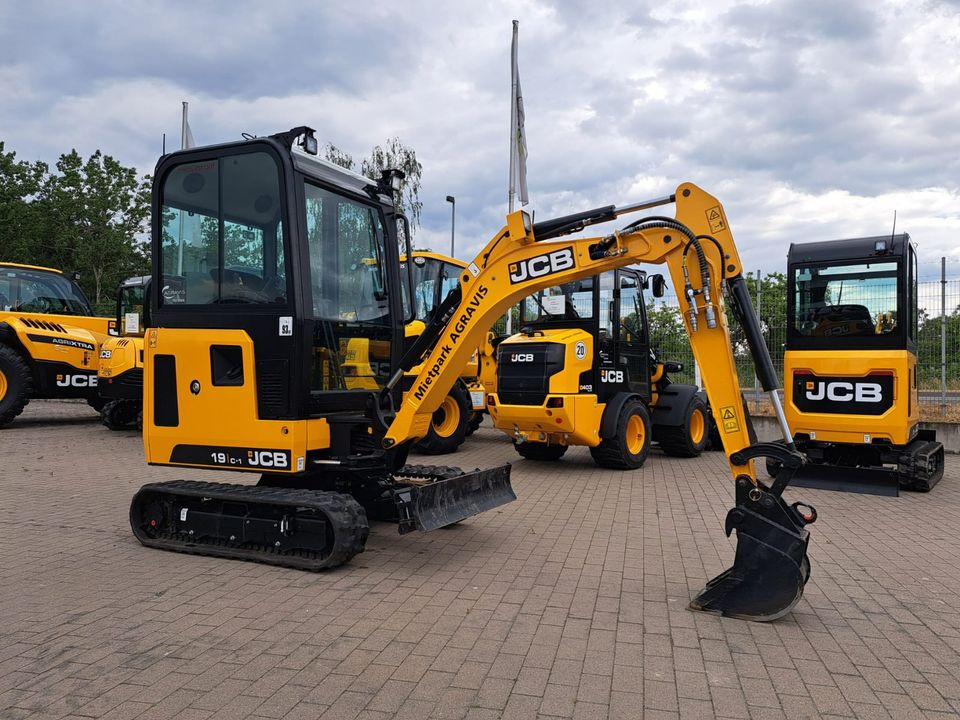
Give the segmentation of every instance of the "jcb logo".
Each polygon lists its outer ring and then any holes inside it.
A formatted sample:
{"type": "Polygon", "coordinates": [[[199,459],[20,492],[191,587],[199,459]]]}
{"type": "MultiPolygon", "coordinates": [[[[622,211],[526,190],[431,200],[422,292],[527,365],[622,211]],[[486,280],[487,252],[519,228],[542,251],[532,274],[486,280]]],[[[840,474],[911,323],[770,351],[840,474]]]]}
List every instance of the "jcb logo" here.
{"type": "Polygon", "coordinates": [[[265,467],[285,468],[289,467],[287,453],[279,451],[257,450],[251,450],[247,452],[248,464],[252,466],[265,467]]]}
{"type": "Polygon", "coordinates": [[[511,361],[519,363],[522,362],[533,362],[534,358],[533,353],[513,353],[510,357],[511,361]]]}
{"type": "Polygon", "coordinates": [[[839,402],[846,402],[850,401],[868,403],[878,403],[883,402],[882,387],[879,383],[869,382],[857,382],[835,381],[830,382],[818,381],[806,381],[805,386],[806,399],[815,401],[824,400],[839,402]]]}
{"type": "Polygon", "coordinates": [[[620,383],[624,382],[624,374],[622,370],[600,370],[600,378],[601,382],[614,383],[620,383]]]}
{"type": "Polygon", "coordinates": [[[98,379],[96,375],[57,375],[56,380],[56,385],[60,387],[75,387],[79,388],[92,387],[97,387],[98,379]]]}
{"type": "Polygon", "coordinates": [[[530,258],[526,260],[510,264],[509,273],[511,284],[523,282],[527,280],[545,276],[575,267],[574,255],[571,248],[564,248],[530,258]]]}

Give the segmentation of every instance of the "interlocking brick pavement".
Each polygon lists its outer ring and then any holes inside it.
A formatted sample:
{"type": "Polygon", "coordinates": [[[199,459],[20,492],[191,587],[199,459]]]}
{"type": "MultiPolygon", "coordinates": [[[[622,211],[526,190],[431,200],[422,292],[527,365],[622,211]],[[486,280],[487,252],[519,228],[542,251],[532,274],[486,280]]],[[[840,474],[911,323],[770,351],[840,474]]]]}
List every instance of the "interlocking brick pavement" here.
{"type": "Polygon", "coordinates": [[[133,539],[127,524],[128,501],[143,482],[181,478],[253,482],[254,476],[145,466],[137,434],[107,432],[83,404],[33,402],[18,422],[0,432],[0,718],[212,718],[453,719],[504,720],[571,718],[943,718],[960,714],[960,458],[948,457],[946,478],[930,493],[887,498],[796,489],[788,495],[815,503],[821,518],[812,528],[812,576],[803,599],[791,615],[775,623],[757,624],[689,612],[687,600],[731,562],[734,541],[723,536],[722,521],[732,500],[732,484],[719,453],[690,460],[668,459],[655,451],[639,472],[597,470],[585,449],[573,449],[556,465],[518,459],[506,438],[484,427],[448,462],[471,468],[510,460],[519,501],[448,529],[399,537],[391,525],[375,523],[366,551],[343,568],[320,574],[144,549],[133,539]]]}

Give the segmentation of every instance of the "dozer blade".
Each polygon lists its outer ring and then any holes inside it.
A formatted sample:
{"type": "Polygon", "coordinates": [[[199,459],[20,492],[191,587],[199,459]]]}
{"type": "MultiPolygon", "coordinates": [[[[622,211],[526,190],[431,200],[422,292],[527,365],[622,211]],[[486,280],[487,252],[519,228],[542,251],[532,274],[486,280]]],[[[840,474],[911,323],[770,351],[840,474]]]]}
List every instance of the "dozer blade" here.
{"type": "MultiPolygon", "coordinates": [[[[809,533],[804,526],[816,520],[816,510],[803,502],[787,506],[780,493],[803,462],[798,454],[791,453],[781,446],[776,452],[784,463],[773,486],[754,485],[750,477],[742,476],[737,479],[737,505],[729,511],[726,520],[726,535],[736,530],[738,540],[733,566],[711,580],[690,604],[691,609],[717,613],[730,617],[758,621],[772,621],[788,613],[799,601],[811,572],[807,552],[809,533]]],[[[764,443],[740,452],[755,458],[772,451],[764,443]]],[[[737,464],[743,464],[747,459],[730,457],[737,464]]]]}
{"type": "Polygon", "coordinates": [[[465,472],[456,468],[421,466],[406,466],[395,473],[395,479],[405,485],[396,491],[396,500],[400,517],[399,529],[402,534],[415,530],[428,531],[447,526],[469,517],[503,505],[517,499],[510,482],[510,465],[506,464],[495,468],[465,472]]]}
{"type": "Polygon", "coordinates": [[[895,497],[899,496],[900,478],[896,470],[884,467],[851,467],[822,463],[808,463],[792,480],[793,485],[799,487],[895,497]]]}

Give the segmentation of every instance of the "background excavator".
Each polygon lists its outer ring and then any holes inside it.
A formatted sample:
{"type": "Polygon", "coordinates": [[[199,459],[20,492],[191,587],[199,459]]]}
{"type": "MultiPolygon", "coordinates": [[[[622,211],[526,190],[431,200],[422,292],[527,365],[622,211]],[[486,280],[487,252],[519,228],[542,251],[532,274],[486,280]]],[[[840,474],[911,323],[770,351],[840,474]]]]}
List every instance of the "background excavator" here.
{"type": "Polygon", "coordinates": [[[97,371],[100,347],[113,327],[112,319],[94,316],[88,300],[74,279],[55,269],[0,262],[0,427],[10,424],[33,398],[65,399],[70,398],[84,399],[98,412],[103,404],[97,389],[97,371]]]}
{"type": "MultiPolygon", "coordinates": [[[[916,346],[918,313],[916,252],[907,234],[793,244],[788,253],[787,332],[784,373],[786,415],[797,445],[811,460],[795,481],[802,486],[897,496],[900,488],[927,491],[943,477],[944,451],[933,430],[920,430],[916,346]]],[[[768,470],[773,475],[780,470],[776,460],[770,459],[768,470]]]]}
{"type": "Polygon", "coordinates": [[[507,466],[474,472],[404,466],[409,447],[426,433],[436,411],[496,319],[520,299],[540,289],[639,262],[667,264],[675,286],[686,289],[680,301],[711,404],[732,414],[721,431],[735,486],[736,505],[727,515],[726,531],[739,533],[733,567],[707,583],[690,607],[754,620],[769,620],[787,613],[799,600],[810,571],[806,550],[815,511],[802,503],[787,504],[781,494],[804,459],[794,448],[782,414],[785,444],[751,444],[723,310],[724,285],[741,318],[765,388],[779,408],[775,377],[743,279],[741,264],[720,202],[692,184],[684,184],[668,196],[620,207],[610,206],[534,224],[527,212],[515,212],[466,270],[414,343],[401,354],[405,322],[396,227],[404,224],[392,204],[395,170],[376,183],[315,158],[317,145],[312,129],[301,127],[272,136],[178,152],[161,158],[154,175],[152,319],[146,334],[144,440],[148,463],[250,471],[262,474],[258,486],[180,481],[144,485],[132,501],[129,520],[138,540],[152,547],[315,569],[339,565],[364,549],[368,513],[393,517],[404,531],[439,528],[514,499],[507,466]],[[390,342],[391,375],[374,368],[381,390],[337,386],[341,340],[390,342]],[[606,236],[544,242],[623,215],[674,202],[676,218],[646,217],[606,236]],[[754,459],[776,457],[783,467],[769,489],[755,480],[754,459]],[[376,258],[374,282],[361,281],[349,271],[367,258],[376,258]],[[401,389],[405,371],[423,365],[408,392],[401,389]],[[319,388],[313,378],[331,380],[319,388]]]}
{"type": "Polygon", "coordinates": [[[697,386],[671,382],[668,373],[682,371],[680,363],[661,361],[650,347],[644,290],[651,289],[655,297],[662,297],[665,285],[662,275],[648,276],[637,268],[623,268],[545,289],[526,298],[520,305],[520,333],[503,340],[497,348],[497,388],[488,394],[488,407],[494,426],[513,437],[518,454],[533,460],[557,460],[573,445],[588,446],[597,465],[618,469],[636,469],[643,464],[655,440],[667,455],[691,458],[700,454],[708,444],[708,409],[697,386]]]}

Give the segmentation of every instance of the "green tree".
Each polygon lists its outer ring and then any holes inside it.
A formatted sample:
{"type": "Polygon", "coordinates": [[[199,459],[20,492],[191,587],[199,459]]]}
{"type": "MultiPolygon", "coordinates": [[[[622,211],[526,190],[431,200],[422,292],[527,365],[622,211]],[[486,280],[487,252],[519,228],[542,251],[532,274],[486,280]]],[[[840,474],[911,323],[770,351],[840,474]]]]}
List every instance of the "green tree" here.
{"type": "MultiPolygon", "coordinates": [[[[422,203],[419,199],[419,192],[421,187],[422,165],[417,159],[415,151],[402,143],[398,137],[392,137],[382,146],[375,146],[368,157],[360,162],[359,172],[372,180],[379,180],[383,171],[390,169],[398,169],[406,175],[395,198],[396,205],[409,218],[412,233],[419,226],[422,203]]],[[[358,171],[353,156],[328,142],[323,148],[323,156],[329,161],[347,169],[358,171]]]]}
{"type": "Polygon", "coordinates": [[[16,160],[16,152],[4,152],[4,143],[0,140],[0,246],[2,253],[0,260],[30,264],[39,264],[33,246],[42,238],[37,224],[38,218],[42,216],[33,202],[41,189],[48,166],[40,162],[33,163],[16,160]]]}
{"type": "Polygon", "coordinates": [[[125,277],[146,272],[148,268],[148,243],[142,236],[150,209],[150,182],[148,177],[138,178],[135,169],[123,166],[112,157],[98,150],[86,160],[74,150],[61,156],[56,166],[57,172],[47,176],[36,200],[44,214],[42,226],[52,264],[57,267],[80,271],[82,285],[95,305],[109,305],[116,288],[125,277]]]}

